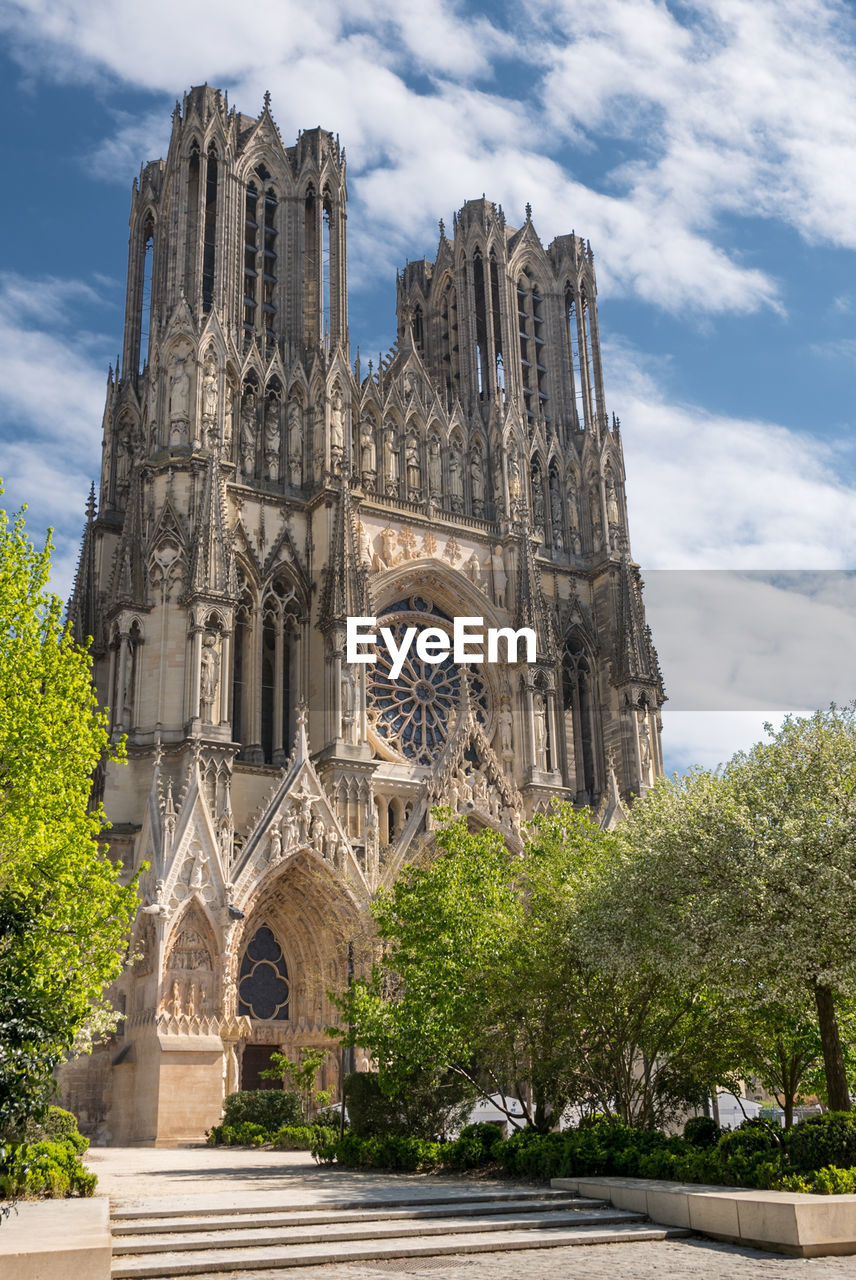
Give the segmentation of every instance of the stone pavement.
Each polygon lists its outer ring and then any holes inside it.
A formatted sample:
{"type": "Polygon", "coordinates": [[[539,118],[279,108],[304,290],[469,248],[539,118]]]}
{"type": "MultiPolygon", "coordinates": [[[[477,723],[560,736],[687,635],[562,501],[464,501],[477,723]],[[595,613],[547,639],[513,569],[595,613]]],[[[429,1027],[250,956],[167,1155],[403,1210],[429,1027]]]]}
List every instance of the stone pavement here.
{"type": "MultiPolygon", "coordinates": [[[[846,1280],[856,1280],[856,1258],[794,1259],[699,1238],[658,1242],[515,1251],[511,1253],[381,1261],[300,1268],[300,1280],[408,1280],[429,1276],[431,1280],[846,1280]]],[[[99,1175],[98,1195],[109,1195],[114,1206],[159,1201],[175,1207],[198,1196],[227,1198],[237,1193],[275,1193],[278,1204],[318,1204],[364,1197],[381,1200],[437,1194],[461,1182],[453,1177],[340,1172],[332,1168],[317,1167],[308,1153],[198,1147],[174,1148],[95,1148],[86,1154],[87,1164],[99,1175]]],[[[239,1280],[282,1280],[287,1271],[267,1270],[259,1272],[241,1272],[239,1280]]],[[[229,1274],[220,1273],[215,1280],[230,1280],[229,1274]]],[[[503,1186],[501,1182],[490,1180],[484,1186],[503,1186]]]]}
{"type": "MultiPolygon", "coordinates": [[[[856,1280],[856,1258],[793,1259],[708,1240],[692,1240],[515,1251],[508,1253],[348,1264],[299,1269],[300,1280],[504,1280],[856,1280]]],[[[284,1280],[285,1271],[267,1271],[194,1278],[198,1280],[284,1280]]]]}

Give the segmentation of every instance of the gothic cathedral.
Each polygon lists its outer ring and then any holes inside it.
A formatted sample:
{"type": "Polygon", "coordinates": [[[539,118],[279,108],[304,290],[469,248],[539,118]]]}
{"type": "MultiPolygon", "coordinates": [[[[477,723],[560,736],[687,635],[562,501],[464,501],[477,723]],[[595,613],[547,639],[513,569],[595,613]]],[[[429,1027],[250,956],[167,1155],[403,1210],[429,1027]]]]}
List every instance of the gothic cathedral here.
{"type": "MultiPolygon", "coordinates": [[[[342,985],[374,891],[431,848],[432,808],[444,804],[520,846],[521,823],[557,795],[592,809],[607,824],[661,772],[661,676],[643,610],[639,570],[630,556],[619,423],[605,409],[592,250],[573,233],[541,246],[528,210],[517,228],[486,198],[468,201],[440,235],[435,259],[409,262],[397,282],[397,339],[377,364],[351,359],[347,321],[345,156],[336,137],[316,127],[285,147],[266,101],[257,119],[230,109],[220,91],[192,88],[175,112],[167,159],[145,165],[133,190],[123,356],[107,384],[100,493],[92,495],[69,614],[79,638],[91,637],[98,696],[127,745],[127,764],[102,767],[95,783],[111,821],[110,848],[129,870],[147,862],[129,966],[112,997],[125,1016],[108,1044],[63,1069],[63,1096],[98,1142],[196,1141],[219,1118],[224,1091],[255,1087],[272,1049],[328,1044],[323,1029],[335,1018],[326,993],[342,985]],[[383,645],[369,664],[348,662],[347,619],[367,616],[399,638],[410,625],[448,635],[458,617],[483,618],[484,628],[533,629],[538,647],[490,664],[423,660],[411,650],[399,672],[383,645]]],[[[325,1084],[337,1089],[339,1064],[330,1057],[325,1084]]]]}

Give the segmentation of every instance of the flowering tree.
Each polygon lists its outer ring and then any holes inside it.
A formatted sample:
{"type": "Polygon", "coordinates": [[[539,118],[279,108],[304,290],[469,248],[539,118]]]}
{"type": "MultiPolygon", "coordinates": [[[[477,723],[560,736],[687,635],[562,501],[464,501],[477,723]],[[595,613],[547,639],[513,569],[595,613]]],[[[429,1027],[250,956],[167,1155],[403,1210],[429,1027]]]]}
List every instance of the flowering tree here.
{"type": "Polygon", "coordinates": [[[80,1033],[96,1018],[104,986],[121,973],[125,943],[137,900],[135,886],[122,886],[101,842],[105,824],[102,810],[89,808],[92,771],[110,747],[104,714],[99,712],[91,684],[88,658],[63,625],[61,602],[47,592],[51,544],[37,552],[25,532],[23,515],[13,521],[0,509],[0,1135],[14,1134],[49,1098],[54,1068],[68,1053],[80,1033]]]}

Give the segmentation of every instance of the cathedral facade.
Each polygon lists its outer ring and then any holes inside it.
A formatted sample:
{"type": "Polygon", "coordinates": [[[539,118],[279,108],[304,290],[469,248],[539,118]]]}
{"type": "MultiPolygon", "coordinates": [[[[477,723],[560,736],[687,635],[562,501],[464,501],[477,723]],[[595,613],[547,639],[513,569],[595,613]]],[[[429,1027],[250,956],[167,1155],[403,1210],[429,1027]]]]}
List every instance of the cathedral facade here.
{"type": "MultiPolygon", "coordinates": [[[[336,1018],[326,993],[344,986],[372,895],[410,860],[430,854],[433,807],[443,804],[519,844],[522,824],[556,795],[592,808],[606,824],[661,771],[660,722],[663,688],[629,545],[620,428],[604,401],[592,250],[573,233],[542,247],[528,210],[517,228],[486,198],[469,201],[440,233],[435,259],[408,263],[397,282],[397,340],[377,363],[351,359],[347,321],[345,156],[336,136],[313,128],[285,147],[266,101],[259,117],[246,117],[209,86],[191,90],[175,111],[167,159],[145,165],[133,189],[123,355],[107,386],[100,491],[91,497],[70,615],[79,638],[91,636],[96,686],[115,738],[127,740],[127,762],[101,768],[95,782],[111,823],[110,850],[130,871],[146,864],[128,968],[112,996],[124,1019],[108,1044],[63,1069],[62,1093],[96,1140],[122,1143],[192,1141],[218,1120],[224,1092],[256,1085],[272,1049],[328,1044],[323,1031],[336,1018]],[[348,619],[372,619],[400,641],[410,626],[446,637],[463,616],[500,631],[497,662],[456,662],[453,652],[423,658],[411,647],[399,671],[383,644],[369,663],[349,660],[348,619]],[[502,633],[525,628],[537,637],[534,654],[502,633]]],[[[341,1063],[331,1053],[324,1083],[337,1090],[341,1063]]]]}

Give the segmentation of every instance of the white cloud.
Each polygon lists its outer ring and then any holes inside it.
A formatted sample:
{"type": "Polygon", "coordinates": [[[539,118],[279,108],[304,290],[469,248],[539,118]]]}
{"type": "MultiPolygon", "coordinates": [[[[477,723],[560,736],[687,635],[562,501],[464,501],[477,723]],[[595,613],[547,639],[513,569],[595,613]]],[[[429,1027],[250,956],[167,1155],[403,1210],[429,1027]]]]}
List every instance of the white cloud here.
{"type": "Polygon", "coordinates": [[[65,598],[69,592],[83,518],[85,497],[100,465],[100,423],[104,405],[106,357],[113,341],[76,329],[76,308],[103,299],[88,282],[70,279],[28,279],[15,274],[0,275],[0,415],[5,425],[0,441],[0,471],[4,484],[3,506],[12,511],[27,503],[27,527],[34,542],[40,542],[47,527],[55,528],[54,589],[65,598]]]}
{"type": "Polygon", "coordinates": [[[622,345],[607,343],[604,352],[604,366],[609,372],[609,400],[626,425],[623,433],[634,555],[648,568],[838,569],[856,567],[856,509],[853,502],[854,440],[821,440],[774,423],[712,414],[693,404],[670,403],[645,365],[645,356],[622,345]]]}
{"type": "MultiPolygon", "coordinates": [[[[833,0],[707,0],[670,7],[660,0],[565,0],[559,7],[532,0],[528,9],[509,9],[505,26],[448,1],[330,0],[308,9],[292,0],[260,0],[251,17],[225,0],[192,0],[178,9],[160,0],[142,8],[128,0],[16,0],[0,21],[27,72],[83,80],[100,77],[171,94],[190,83],[220,83],[241,108],[252,111],[269,87],[285,139],[318,122],[338,130],[349,151],[358,254],[374,253],[369,270],[430,250],[436,219],[483,190],[506,205],[511,224],[529,199],[543,238],[570,231],[569,220],[595,243],[601,264],[601,291],[633,293],[670,310],[745,311],[780,305],[778,284],[722,233],[724,217],[733,214],[785,220],[808,237],[856,245],[856,177],[847,159],[856,141],[856,85],[848,10],[833,0]],[[601,190],[575,177],[567,152],[556,162],[561,144],[587,153],[629,141],[632,159],[616,163],[601,190]],[[521,73],[507,86],[497,76],[513,58],[521,73]]],[[[86,159],[94,173],[135,172],[150,145],[162,150],[165,118],[119,119],[112,137],[86,159]]]]}
{"type": "MultiPolygon", "coordinates": [[[[854,21],[848,6],[822,0],[702,0],[669,7],[657,0],[567,0],[548,7],[551,21],[560,25],[567,39],[552,42],[547,55],[553,64],[543,84],[543,101],[554,128],[612,137],[641,143],[642,153],[614,173],[613,180],[635,202],[658,204],[690,228],[714,227],[720,214],[730,212],[780,219],[797,228],[806,238],[856,248],[856,174],[852,162],[856,138],[856,71],[853,60],[854,21]]],[[[540,0],[532,0],[536,14],[547,12],[540,0]]]]}
{"type": "Polygon", "coordinates": [[[682,773],[695,766],[712,769],[724,764],[738,751],[748,750],[757,742],[765,739],[764,725],[768,721],[778,730],[784,718],[784,712],[721,712],[677,711],[671,709],[667,703],[663,710],[663,741],[665,770],[668,775],[674,772],[682,773]]]}

